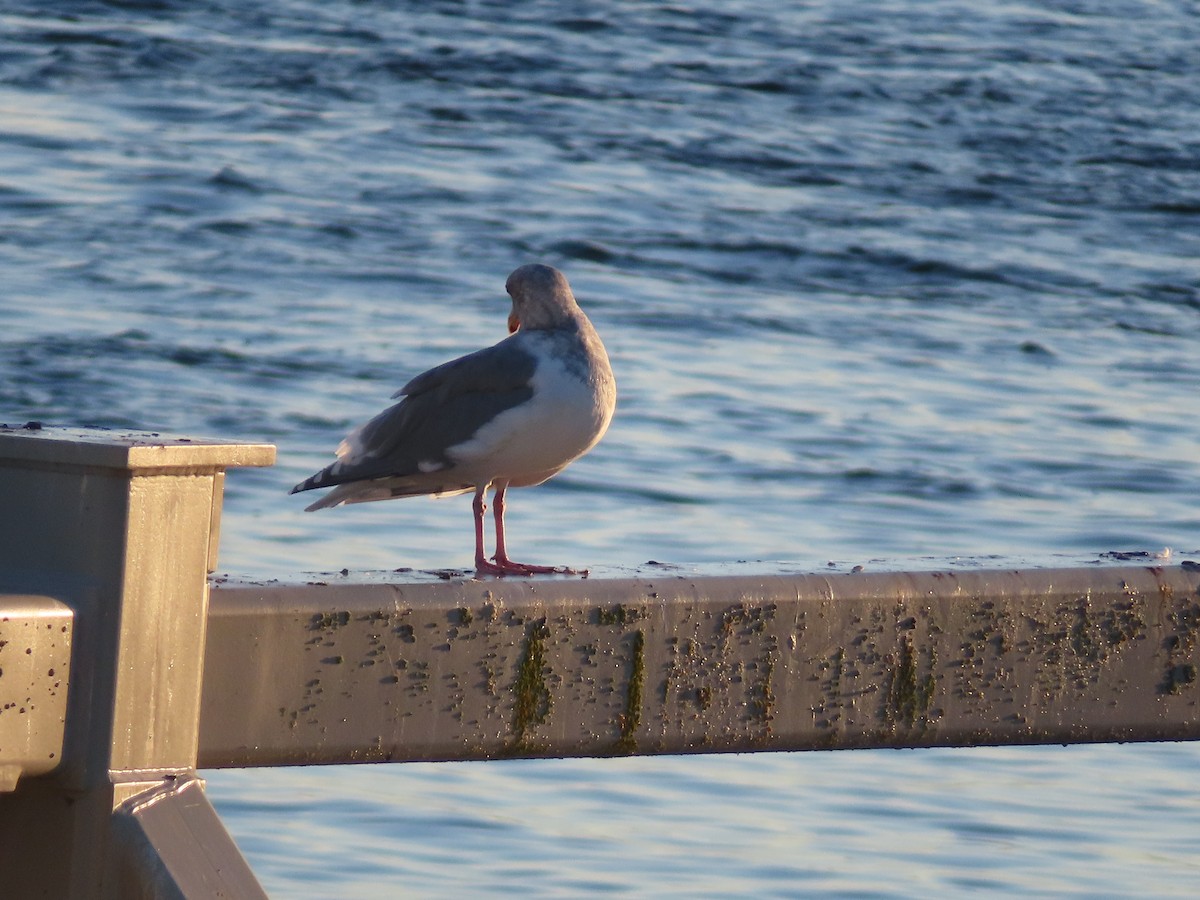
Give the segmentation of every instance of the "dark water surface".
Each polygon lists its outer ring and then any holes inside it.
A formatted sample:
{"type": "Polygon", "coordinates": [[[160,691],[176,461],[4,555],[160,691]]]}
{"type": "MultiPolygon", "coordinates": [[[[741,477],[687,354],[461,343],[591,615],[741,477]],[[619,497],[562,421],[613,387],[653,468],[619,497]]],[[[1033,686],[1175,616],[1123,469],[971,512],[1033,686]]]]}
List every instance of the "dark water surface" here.
{"type": "MultiPolygon", "coordinates": [[[[610,349],[620,388],[619,413],[605,442],[559,479],[511,498],[510,537],[516,556],[622,572],[652,559],[692,568],[747,561],[802,570],[926,557],[1082,557],[1135,548],[1178,559],[1200,548],[1200,8],[1195,3],[973,4],[934,2],[783,4],[226,2],[0,4],[0,420],[117,426],[277,442],[279,466],[230,475],[221,566],[234,573],[292,579],[309,570],[435,569],[471,562],[468,502],[415,500],[307,515],[285,489],[324,462],[342,435],[421,369],[504,336],[507,272],[535,258],[563,267],[610,349]]],[[[1192,747],[1155,746],[306,770],[212,774],[212,794],[275,896],[662,895],[1189,894],[1200,871],[1200,796],[1192,747]]]]}

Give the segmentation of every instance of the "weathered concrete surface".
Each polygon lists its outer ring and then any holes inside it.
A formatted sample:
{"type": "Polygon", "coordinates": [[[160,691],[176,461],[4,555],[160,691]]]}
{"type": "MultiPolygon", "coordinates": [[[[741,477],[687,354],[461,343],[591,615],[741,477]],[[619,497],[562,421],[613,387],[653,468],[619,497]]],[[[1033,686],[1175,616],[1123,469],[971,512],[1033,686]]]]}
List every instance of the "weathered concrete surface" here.
{"type": "Polygon", "coordinates": [[[410,585],[217,585],[212,589],[198,759],[200,767],[448,759],[1181,739],[1200,739],[1200,650],[1200,572],[1177,566],[696,579],[479,581],[410,585]]]}

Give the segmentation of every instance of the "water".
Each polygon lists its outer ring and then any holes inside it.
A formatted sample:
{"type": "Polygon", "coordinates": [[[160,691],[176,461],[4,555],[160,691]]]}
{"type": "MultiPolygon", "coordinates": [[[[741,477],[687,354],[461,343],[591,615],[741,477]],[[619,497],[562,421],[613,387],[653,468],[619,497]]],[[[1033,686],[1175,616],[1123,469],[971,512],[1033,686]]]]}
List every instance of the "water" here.
{"type": "MultiPolygon", "coordinates": [[[[589,457],[549,484],[510,498],[510,541],[515,556],[623,573],[653,559],[700,570],[732,564],[802,570],[962,557],[1093,559],[1111,549],[1196,554],[1200,352],[1200,22],[1194,4],[806,4],[527,4],[184,3],[0,3],[0,420],[108,425],[277,442],[280,465],[229,477],[220,565],[231,573],[284,578],[347,567],[363,578],[403,566],[420,571],[469,565],[472,541],[466,500],[415,500],[307,515],[285,489],[324,463],[344,431],[377,410],[415,372],[504,335],[506,273],[533,258],[563,267],[610,349],[621,399],[610,435],[589,457]]],[[[1117,895],[1191,893],[1200,843],[1194,748],[1168,745],[393,767],[210,774],[211,794],[275,897],[646,894],[908,896],[948,893],[1117,895]]]]}
{"type": "Polygon", "coordinates": [[[466,764],[405,765],[401,784],[375,767],[347,767],[323,782],[304,770],[275,771],[265,783],[251,772],[223,773],[209,788],[260,875],[270,885],[290,885],[294,896],[342,897],[499,895],[552,897],[590,895],[700,897],[876,897],[988,895],[1097,897],[1194,895],[1200,810],[1193,787],[1195,750],[1178,744],[1137,747],[1075,747],[1061,750],[855,751],[784,755],[466,764]],[[381,785],[397,792],[381,801],[381,785]]]}

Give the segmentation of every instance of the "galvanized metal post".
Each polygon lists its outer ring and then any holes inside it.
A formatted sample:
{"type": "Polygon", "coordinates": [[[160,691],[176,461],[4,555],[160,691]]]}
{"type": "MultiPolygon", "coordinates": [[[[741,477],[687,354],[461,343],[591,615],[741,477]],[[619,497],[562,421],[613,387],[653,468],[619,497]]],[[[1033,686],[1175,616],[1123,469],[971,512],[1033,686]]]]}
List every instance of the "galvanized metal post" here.
{"type": "Polygon", "coordinates": [[[9,759],[10,709],[0,716],[0,772],[7,773],[0,799],[0,866],[5,894],[26,897],[137,897],[210,893],[214,885],[237,896],[262,895],[256,881],[208,806],[195,773],[208,601],[207,575],[214,560],[223,473],[227,467],[271,465],[274,446],[228,444],[133,433],[2,427],[0,435],[0,609],[12,606],[3,595],[45,598],[70,608],[71,661],[60,760],[49,774],[50,760],[9,759]],[[196,853],[196,838],[209,842],[204,853],[196,853]]]}

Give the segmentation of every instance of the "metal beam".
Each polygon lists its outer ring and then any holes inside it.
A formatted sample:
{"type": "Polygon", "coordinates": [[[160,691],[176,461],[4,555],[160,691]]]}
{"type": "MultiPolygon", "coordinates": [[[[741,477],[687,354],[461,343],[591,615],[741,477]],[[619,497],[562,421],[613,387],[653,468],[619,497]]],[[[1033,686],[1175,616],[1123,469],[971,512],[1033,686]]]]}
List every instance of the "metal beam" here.
{"type": "Polygon", "coordinates": [[[55,769],[62,761],[74,616],[70,607],[52,598],[23,595],[0,595],[0,793],[14,791],[19,778],[45,774],[55,769]]]}
{"type": "Polygon", "coordinates": [[[251,900],[267,896],[230,837],[204,793],[202,781],[191,774],[167,778],[159,784],[128,799],[114,810],[114,864],[117,895],[124,900],[178,898],[224,897],[251,900]]]}
{"type": "Polygon", "coordinates": [[[198,763],[201,767],[806,749],[1200,739],[1200,651],[1200,573],[1183,567],[1077,569],[619,580],[468,581],[409,585],[216,585],[211,596],[198,763]]]}

